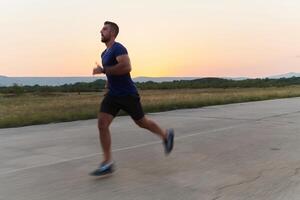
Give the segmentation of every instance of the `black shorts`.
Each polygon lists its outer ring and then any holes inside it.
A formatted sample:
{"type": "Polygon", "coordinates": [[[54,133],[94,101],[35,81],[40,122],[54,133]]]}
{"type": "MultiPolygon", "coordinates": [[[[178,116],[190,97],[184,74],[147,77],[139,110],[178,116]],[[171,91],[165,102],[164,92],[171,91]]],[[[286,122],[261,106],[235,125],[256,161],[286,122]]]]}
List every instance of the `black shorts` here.
{"type": "Polygon", "coordinates": [[[141,103],[140,102],[140,98],[138,94],[131,95],[125,96],[111,96],[107,94],[104,98],[101,104],[100,108],[100,112],[102,112],[110,114],[114,116],[115,117],[121,109],[128,113],[131,117],[131,118],[135,120],[139,120],[143,118],[144,114],[141,103]]]}

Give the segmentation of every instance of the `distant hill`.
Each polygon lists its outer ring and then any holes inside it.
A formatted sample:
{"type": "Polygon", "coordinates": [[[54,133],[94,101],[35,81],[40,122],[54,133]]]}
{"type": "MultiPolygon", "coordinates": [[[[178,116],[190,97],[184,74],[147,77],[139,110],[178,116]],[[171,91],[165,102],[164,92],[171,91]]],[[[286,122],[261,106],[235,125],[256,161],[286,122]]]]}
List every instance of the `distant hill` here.
{"type": "MultiPolygon", "coordinates": [[[[0,86],[11,86],[15,84],[22,86],[31,86],[35,85],[46,86],[57,86],[65,84],[73,84],[79,82],[92,82],[98,79],[102,79],[104,80],[107,78],[101,77],[70,77],[10,77],[0,76],[0,86]]],[[[145,82],[149,81],[158,82],[170,82],[174,80],[192,80],[200,78],[198,77],[137,77],[132,79],[135,82],[145,82]]]]}
{"type": "MultiPolygon", "coordinates": [[[[73,84],[79,82],[84,82],[89,83],[99,79],[105,80],[107,78],[97,76],[87,77],[9,77],[1,75],[0,76],[0,86],[11,86],[15,84],[22,86],[32,86],[36,85],[45,86],[57,86],[67,84],[73,84]]],[[[169,82],[183,80],[193,80],[203,78],[205,77],[136,77],[132,79],[135,82],[139,82],[141,83],[150,81],[158,83],[165,82],[169,82]]],[[[266,78],[274,79],[295,77],[300,77],[300,73],[291,72],[285,74],[267,77],[266,78]]],[[[221,78],[229,80],[245,80],[249,78],[245,77],[219,77],[221,78]]]]}
{"type": "Polygon", "coordinates": [[[11,86],[15,84],[22,86],[32,86],[36,85],[45,86],[55,86],[67,84],[73,84],[79,82],[92,82],[98,79],[102,79],[99,77],[10,77],[0,76],[0,86],[11,86]]]}
{"type": "MultiPolygon", "coordinates": [[[[104,80],[107,78],[101,77],[12,77],[0,76],[0,86],[11,86],[15,84],[22,86],[31,86],[35,85],[46,86],[57,86],[65,84],[73,84],[77,82],[92,82],[98,79],[102,79],[104,80]]],[[[142,77],[137,77],[133,78],[134,83],[135,82],[139,82],[141,83],[150,81],[158,83],[165,82],[169,82],[183,80],[193,80],[201,78],[202,77],[148,77],[140,76],[142,77]]],[[[245,77],[233,77],[235,78],[227,77],[223,77],[224,79],[237,80],[241,80],[248,79],[245,77]]]]}
{"type": "Polygon", "coordinates": [[[288,73],[279,75],[271,76],[267,77],[272,79],[287,78],[296,77],[300,77],[300,73],[290,72],[288,73]]]}

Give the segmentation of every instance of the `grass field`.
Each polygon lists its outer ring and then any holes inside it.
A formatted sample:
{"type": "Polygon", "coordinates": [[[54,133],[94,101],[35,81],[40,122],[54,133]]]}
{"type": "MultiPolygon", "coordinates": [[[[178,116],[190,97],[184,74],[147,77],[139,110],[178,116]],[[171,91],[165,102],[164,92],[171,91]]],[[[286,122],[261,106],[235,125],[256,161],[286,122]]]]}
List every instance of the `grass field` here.
{"type": "MultiPolygon", "coordinates": [[[[103,97],[103,93],[81,93],[80,95],[76,93],[52,93],[48,94],[25,94],[18,96],[9,96],[0,94],[0,128],[14,127],[37,124],[41,124],[55,122],[60,122],[96,118],[100,103],[103,97]]],[[[264,100],[270,99],[281,98],[296,97],[300,96],[300,86],[288,86],[290,87],[268,88],[256,88],[222,89],[195,89],[161,90],[148,90],[140,91],[141,98],[143,106],[145,112],[154,112],[185,108],[194,108],[206,106],[233,103],[264,100]]]]}

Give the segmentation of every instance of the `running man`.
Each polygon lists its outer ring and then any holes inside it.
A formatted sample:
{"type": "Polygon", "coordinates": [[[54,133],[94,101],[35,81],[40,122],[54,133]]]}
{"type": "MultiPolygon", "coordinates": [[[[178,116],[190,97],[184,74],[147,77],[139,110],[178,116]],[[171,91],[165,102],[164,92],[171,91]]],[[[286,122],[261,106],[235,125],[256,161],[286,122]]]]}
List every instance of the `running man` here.
{"type": "Polygon", "coordinates": [[[166,156],[173,150],[174,132],[173,128],[164,130],[156,123],[145,116],[141,104],[139,95],[136,87],[130,76],[131,65],[127,50],[123,45],[115,41],[116,38],[119,32],[119,27],[115,22],[106,21],[101,31],[101,41],[106,44],[106,49],[101,53],[102,65],[101,67],[98,63],[96,68],[93,69],[93,75],[98,74],[105,74],[107,77],[108,92],[105,96],[101,104],[98,116],[98,123],[99,137],[103,152],[103,160],[98,168],[94,171],[90,173],[90,175],[99,176],[111,173],[114,171],[114,162],[112,158],[111,147],[111,139],[109,127],[113,120],[121,109],[128,113],[137,125],[150,131],[158,136],[162,139],[166,156]]]}

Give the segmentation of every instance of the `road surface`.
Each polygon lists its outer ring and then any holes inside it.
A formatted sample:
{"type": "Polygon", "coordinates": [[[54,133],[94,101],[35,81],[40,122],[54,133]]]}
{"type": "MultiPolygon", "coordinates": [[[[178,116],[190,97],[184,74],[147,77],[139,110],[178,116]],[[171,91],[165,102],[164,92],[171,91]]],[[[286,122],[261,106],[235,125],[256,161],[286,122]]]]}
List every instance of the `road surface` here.
{"type": "Polygon", "coordinates": [[[96,120],[91,120],[32,126],[18,128],[0,129],[0,200],[110,200],[168,200],[172,199],[195,200],[300,200],[300,98],[283,99],[207,107],[196,109],[186,109],[147,115],[164,127],[172,127],[176,130],[175,145],[172,154],[165,157],[161,141],[154,135],[143,129],[139,128],[126,116],[116,118],[111,126],[113,146],[113,154],[117,167],[116,173],[112,176],[100,179],[88,175],[99,163],[102,155],[98,139],[96,120]]]}

